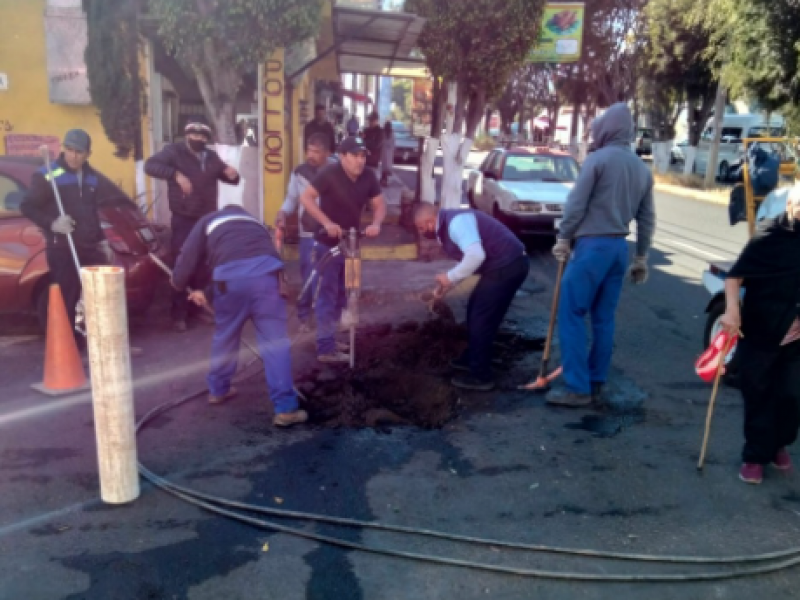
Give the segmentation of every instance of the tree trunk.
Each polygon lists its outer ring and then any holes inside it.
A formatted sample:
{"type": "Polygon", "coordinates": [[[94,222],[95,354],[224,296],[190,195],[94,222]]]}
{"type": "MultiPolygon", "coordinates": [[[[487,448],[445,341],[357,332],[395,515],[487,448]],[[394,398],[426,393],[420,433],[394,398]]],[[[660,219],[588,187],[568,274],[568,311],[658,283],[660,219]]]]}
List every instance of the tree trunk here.
{"type": "Polygon", "coordinates": [[[425,140],[424,151],[421,155],[418,170],[418,176],[420,180],[420,200],[432,204],[436,202],[436,192],[434,170],[435,159],[439,147],[444,109],[445,93],[444,85],[440,78],[434,76],[433,89],[431,128],[429,137],[425,140]]]}
{"type": "Polygon", "coordinates": [[[725,103],[726,91],[722,80],[720,80],[716,93],[714,123],[714,139],[709,149],[708,160],[706,165],[705,180],[704,186],[708,188],[712,187],[715,182],[718,170],[717,163],[721,138],[721,133],[725,103]]]}
{"type": "Polygon", "coordinates": [[[442,82],[438,77],[434,77],[432,89],[432,106],[431,125],[430,136],[438,139],[441,134],[442,126],[442,95],[443,97],[442,82]]]}
{"type": "Polygon", "coordinates": [[[475,135],[487,104],[485,90],[469,93],[467,104],[463,91],[464,86],[459,86],[459,99],[464,99],[466,106],[461,107],[460,114],[464,116],[465,136],[463,140],[459,133],[447,134],[442,140],[442,146],[444,161],[444,171],[441,208],[460,208],[463,194],[463,176],[464,164],[472,148],[475,135]]]}
{"type": "Polygon", "coordinates": [[[491,106],[488,106],[485,111],[484,124],[484,131],[488,136],[490,131],[491,123],[491,119],[493,111],[491,106]]]}
{"type": "Polygon", "coordinates": [[[690,175],[693,173],[697,151],[697,146],[687,146],[685,151],[684,158],[684,164],[683,171],[684,175],[690,175]]]}

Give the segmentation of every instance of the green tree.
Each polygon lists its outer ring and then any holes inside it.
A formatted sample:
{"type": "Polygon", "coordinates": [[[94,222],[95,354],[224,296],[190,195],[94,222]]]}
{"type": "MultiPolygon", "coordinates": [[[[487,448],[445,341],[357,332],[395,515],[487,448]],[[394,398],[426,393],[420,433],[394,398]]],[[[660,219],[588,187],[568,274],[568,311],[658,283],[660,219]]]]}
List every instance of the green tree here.
{"type": "Polygon", "coordinates": [[[224,144],[236,144],[234,105],[237,93],[247,72],[268,59],[275,50],[316,35],[322,0],[149,0],[149,7],[158,24],[158,34],[167,48],[196,80],[209,116],[214,122],[218,141],[224,144]]]}
{"type": "Polygon", "coordinates": [[[116,155],[121,158],[133,157],[136,161],[142,159],[142,116],[146,107],[146,99],[141,79],[139,58],[140,42],[138,24],[139,4],[138,0],[83,0],[83,8],[87,15],[88,41],[85,56],[91,97],[94,105],[98,108],[102,125],[107,137],[116,147],[116,155]]]}
{"type": "Polygon", "coordinates": [[[473,0],[466,2],[455,0],[406,0],[405,9],[426,18],[427,22],[419,39],[419,46],[433,75],[458,85],[458,96],[454,102],[455,118],[454,129],[459,132],[464,124],[466,137],[472,139],[489,100],[500,95],[513,72],[524,63],[537,39],[543,8],[545,0],[473,0]]]}

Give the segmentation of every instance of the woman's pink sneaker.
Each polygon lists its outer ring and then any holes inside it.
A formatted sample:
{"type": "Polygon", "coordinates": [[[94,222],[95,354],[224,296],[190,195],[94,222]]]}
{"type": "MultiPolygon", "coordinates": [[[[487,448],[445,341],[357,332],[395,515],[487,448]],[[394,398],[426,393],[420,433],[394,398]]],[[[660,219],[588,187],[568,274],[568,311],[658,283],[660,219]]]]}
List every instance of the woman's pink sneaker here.
{"type": "Polygon", "coordinates": [[[741,468],[739,475],[739,478],[744,482],[750,484],[761,484],[763,479],[763,465],[754,463],[744,463],[741,468]]]}
{"type": "Polygon", "coordinates": [[[791,457],[786,449],[787,448],[782,448],[777,451],[775,458],[772,463],[775,468],[784,471],[792,469],[792,464],[791,457]]]}

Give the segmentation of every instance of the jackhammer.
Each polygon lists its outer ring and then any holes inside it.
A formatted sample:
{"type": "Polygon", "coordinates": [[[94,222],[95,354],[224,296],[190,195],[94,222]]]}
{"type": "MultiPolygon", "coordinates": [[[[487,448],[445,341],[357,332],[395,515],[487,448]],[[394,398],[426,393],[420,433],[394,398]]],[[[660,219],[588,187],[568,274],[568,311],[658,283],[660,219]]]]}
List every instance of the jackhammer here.
{"type": "Polygon", "coordinates": [[[347,307],[350,317],[350,367],[354,369],[355,361],[355,330],[359,320],[358,301],[360,296],[362,276],[359,238],[359,233],[355,228],[351,228],[346,242],[345,255],[345,286],[347,302],[347,307]]]}

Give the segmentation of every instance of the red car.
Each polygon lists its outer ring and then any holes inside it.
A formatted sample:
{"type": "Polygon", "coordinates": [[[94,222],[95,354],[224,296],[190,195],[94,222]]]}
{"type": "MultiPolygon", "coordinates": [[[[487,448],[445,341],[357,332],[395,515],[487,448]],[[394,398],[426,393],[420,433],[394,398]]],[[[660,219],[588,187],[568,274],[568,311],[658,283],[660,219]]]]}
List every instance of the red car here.
{"type": "MultiPolygon", "coordinates": [[[[39,228],[20,213],[19,208],[34,172],[44,163],[39,159],[18,157],[0,157],[0,313],[13,313],[35,311],[42,326],[46,323],[49,280],[44,238],[39,228]]],[[[115,254],[114,265],[125,268],[127,305],[130,312],[144,312],[153,300],[157,285],[163,274],[148,256],[151,251],[163,259],[168,256],[168,248],[161,242],[156,230],[135,204],[125,197],[103,199],[99,210],[102,228],[115,254]]]]}

